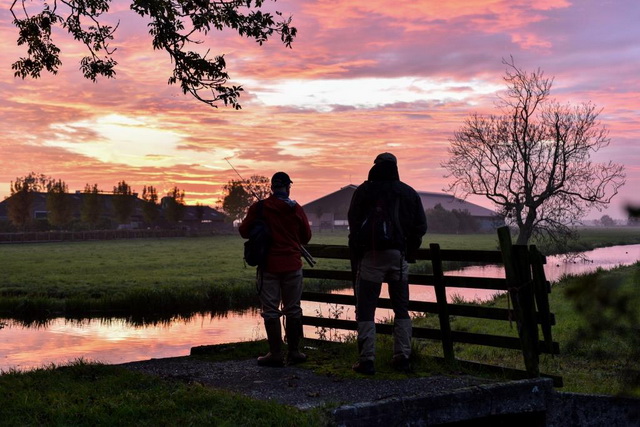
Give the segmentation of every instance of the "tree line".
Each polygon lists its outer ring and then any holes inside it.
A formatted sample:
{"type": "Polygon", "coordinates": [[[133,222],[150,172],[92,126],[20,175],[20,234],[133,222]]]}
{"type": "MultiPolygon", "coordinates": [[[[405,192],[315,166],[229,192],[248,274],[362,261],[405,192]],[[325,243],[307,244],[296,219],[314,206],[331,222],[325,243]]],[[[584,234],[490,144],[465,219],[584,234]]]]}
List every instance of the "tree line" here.
{"type": "MultiPolygon", "coordinates": [[[[97,184],[86,184],[82,193],[81,204],[79,208],[79,219],[75,214],[77,210],[67,184],[62,180],[31,172],[26,176],[18,178],[10,183],[10,196],[7,202],[7,214],[10,225],[17,230],[23,231],[44,228],[54,228],[63,230],[74,229],[83,229],[114,228],[113,220],[105,214],[111,213],[117,225],[130,223],[135,210],[137,195],[126,181],[119,181],[110,194],[99,189],[97,184]],[[35,218],[33,214],[33,204],[37,193],[46,193],[46,218],[35,218]],[[106,205],[100,201],[103,194],[109,194],[109,212],[104,212],[106,205]]],[[[153,186],[144,186],[141,198],[142,202],[141,210],[144,223],[150,226],[158,225],[162,219],[165,223],[176,224],[183,218],[185,207],[185,192],[175,186],[160,200],[157,189],[153,186]]]]}
{"type": "Polygon", "coordinates": [[[464,210],[454,209],[450,211],[445,209],[441,204],[436,204],[433,209],[425,209],[429,231],[434,233],[457,234],[472,234],[481,231],[481,224],[476,218],[472,216],[468,210],[464,210]]]}

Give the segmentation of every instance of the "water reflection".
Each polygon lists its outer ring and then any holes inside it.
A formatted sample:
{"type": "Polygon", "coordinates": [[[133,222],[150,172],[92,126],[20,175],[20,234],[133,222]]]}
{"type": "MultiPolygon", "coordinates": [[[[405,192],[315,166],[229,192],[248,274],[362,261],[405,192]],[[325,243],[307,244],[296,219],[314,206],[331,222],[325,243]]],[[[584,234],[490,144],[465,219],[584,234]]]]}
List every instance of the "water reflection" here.
{"type": "Polygon", "coordinates": [[[80,358],[108,363],[118,363],[136,360],[184,355],[188,354],[191,347],[216,343],[240,341],[263,337],[261,318],[253,312],[246,313],[229,313],[225,316],[213,316],[197,315],[188,320],[176,320],[175,322],[135,327],[123,319],[96,319],[79,321],[60,319],[54,319],[44,327],[25,327],[12,321],[6,321],[6,325],[0,332],[1,339],[0,344],[0,369],[5,370],[10,368],[29,369],[52,363],[61,364],[80,358]]]}
{"type": "MultiPolygon", "coordinates": [[[[27,327],[10,320],[0,320],[0,324],[5,323],[4,328],[0,328],[0,369],[31,369],[52,363],[61,364],[80,358],[108,363],[119,363],[136,360],[186,355],[193,346],[251,340],[264,337],[261,317],[254,311],[242,312],[231,312],[221,316],[206,314],[143,326],[135,326],[127,319],[96,319],[79,321],[60,319],[55,319],[35,327],[27,327]]],[[[549,280],[556,281],[564,275],[591,272],[599,268],[607,269],[622,265],[632,264],[640,260],[640,245],[623,246],[595,249],[584,254],[589,261],[564,262],[563,257],[548,257],[545,271],[549,280]]],[[[474,266],[446,273],[451,275],[488,277],[505,277],[502,268],[498,266],[474,266]]],[[[456,294],[468,300],[485,299],[492,296],[495,291],[460,289],[451,289],[448,294],[449,300],[456,294]]],[[[319,312],[329,318],[338,308],[316,303],[305,303],[303,309],[307,315],[315,315],[319,312]]],[[[432,287],[412,286],[412,300],[435,301],[432,287]]],[[[341,317],[354,318],[353,309],[345,307],[341,317]]],[[[392,317],[388,310],[378,310],[377,315],[380,319],[392,317]]],[[[316,328],[305,329],[305,335],[313,336],[316,328]]],[[[351,290],[347,289],[339,292],[350,294],[351,290]]]]}

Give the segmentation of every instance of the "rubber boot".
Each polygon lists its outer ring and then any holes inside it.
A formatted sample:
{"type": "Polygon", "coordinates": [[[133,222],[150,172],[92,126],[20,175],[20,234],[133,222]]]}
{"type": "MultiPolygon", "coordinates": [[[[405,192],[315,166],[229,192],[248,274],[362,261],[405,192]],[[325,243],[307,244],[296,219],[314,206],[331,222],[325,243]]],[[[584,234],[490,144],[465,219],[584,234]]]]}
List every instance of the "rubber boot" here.
{"type": "Polygon", "coordinates": [[[307,359],[307,355],[299,350],[301,340],[303,337],[303,327],[301,318],[293,318],[287,317],[285,326],[288,346],[287,362],[291,365],[305,362],[307,359]]]}
{"type": "Polygon", "coordinates": [[[268,342],[270,351],[264,356],[258,357],[257,362],[258,366],[280,367],[284,366],[284,362],[281,350],[282,344],[280,318],[275,318],[273,319],[265,319],[264,322],[268,342]]]}
{"type": "Polygon", "coordinates": [[[395,319],[394,322],[393,336],[394,342],[394,352],[392,364],[396,370],[404,372],[410,372],[411,368],[409,363],[411,352],[411,347],[412,325],[411,319],[395,319]]]}
{"type": "Polygon", "coordinates": [[[358,322],[358,340],[357,338],[359,353],[359,361],[351,368],[356,372],[368,375],[373,375],[375,372],[375,367],[374,363],[375,357],[375,321],[365,321],[363,322],[358,322]]]}

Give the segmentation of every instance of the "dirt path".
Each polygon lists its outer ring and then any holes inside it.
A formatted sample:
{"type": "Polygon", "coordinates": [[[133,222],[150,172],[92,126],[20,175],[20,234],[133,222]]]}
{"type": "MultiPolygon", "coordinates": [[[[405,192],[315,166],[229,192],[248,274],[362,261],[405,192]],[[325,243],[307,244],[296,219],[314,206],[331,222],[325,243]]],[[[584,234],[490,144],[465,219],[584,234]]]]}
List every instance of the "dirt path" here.
{"type": "Polygon", "coordinates": [[[433,393],[441,393],[478,385],[490,383],[490,380],[466,376],[450,377],[439,375],[427,377],[410,377],[399,380],[386,380],[366,377],[349,379],[318,375],[301,366],[278,368],[259,367],[253,359],[249,360],[214,362],[191,357],[178,357],[126,363],[121,365],[126,368],[159,376],[165,379],[199,383],[205,386],[236,392],[257,399],[270,400],[304,409],[327,405],[340,405],[364,402],[369,402],[396,397],[407,397],[433,393]]]}

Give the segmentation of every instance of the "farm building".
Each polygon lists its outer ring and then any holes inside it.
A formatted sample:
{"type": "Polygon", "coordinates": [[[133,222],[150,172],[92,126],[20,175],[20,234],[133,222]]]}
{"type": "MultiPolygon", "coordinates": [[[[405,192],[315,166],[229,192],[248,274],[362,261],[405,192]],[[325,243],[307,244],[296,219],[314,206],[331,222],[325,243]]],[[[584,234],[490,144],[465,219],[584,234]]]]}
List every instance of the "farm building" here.
{"type": "MultiPolygon", "coordinates": [[[[303,207],[308,217],[313,230],[348,228],[347,215],[352,196],[356,189],[356,185],[350,184],[334,192],[306,204],[303,207]]],[[[432,209],[439,204],[446,210],[450,211],[455,210],[467,211],[480,225],[480,229],[484,231],[493,230],[502,223],[493,211],[483,207],[458,198],[450,194],[421,191],[416,191],[421,198],[424,209],[432,209]]]]}

